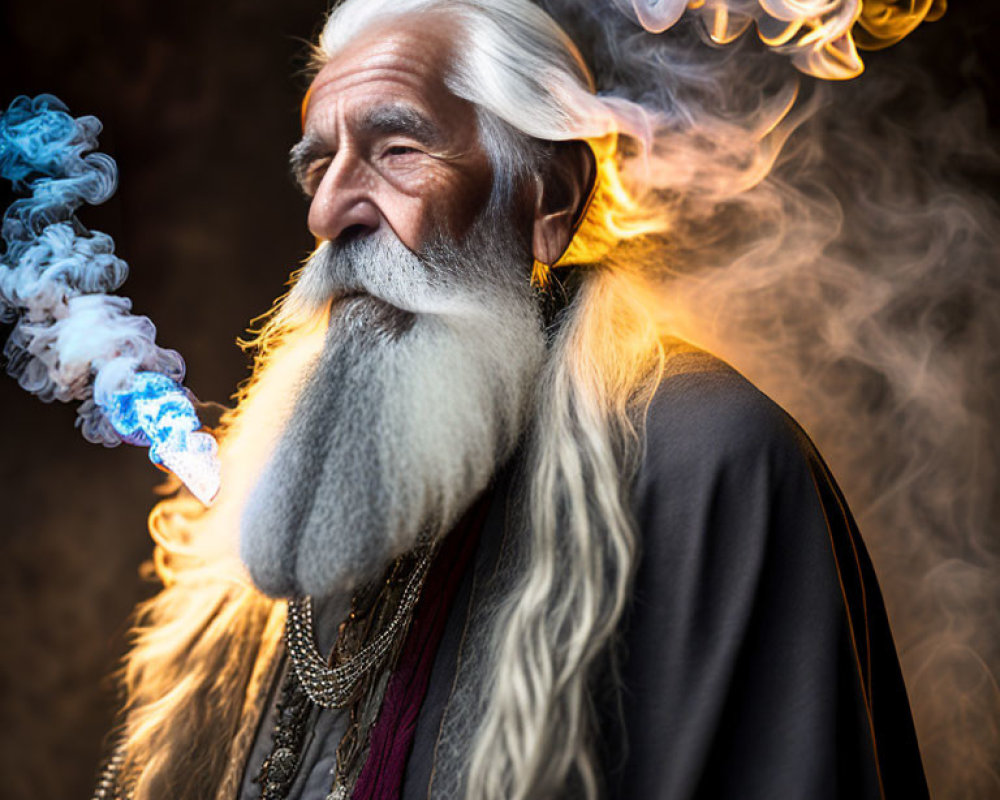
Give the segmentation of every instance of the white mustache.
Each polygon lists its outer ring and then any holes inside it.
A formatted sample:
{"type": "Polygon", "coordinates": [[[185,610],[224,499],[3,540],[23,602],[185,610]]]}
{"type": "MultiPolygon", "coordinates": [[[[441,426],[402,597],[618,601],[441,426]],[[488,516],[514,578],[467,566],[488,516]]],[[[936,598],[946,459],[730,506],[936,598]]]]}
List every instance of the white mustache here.
{"type": "Polygon", "coordinates": [[[410,314],[457,315],[467,316],[479,313],[483,306],[483,294],[513,293],[522,296],[531,264],[530,254],[521,241],[510,242],[512,249],[525,249],[516,255],[524,259],[523,272],[514,264],[505,271],[483,270],[481,250],[485,253],[491,245],[473,232],[464,243],[457,245],[436,238],[423,255],[410,251],[392,233],[377,233],[343,242],[324,241],[310,257],[292,293],[307,296],[309,307],[314,308],[331,301],[335,306],[355,296],[368,295],[410,314]]]}

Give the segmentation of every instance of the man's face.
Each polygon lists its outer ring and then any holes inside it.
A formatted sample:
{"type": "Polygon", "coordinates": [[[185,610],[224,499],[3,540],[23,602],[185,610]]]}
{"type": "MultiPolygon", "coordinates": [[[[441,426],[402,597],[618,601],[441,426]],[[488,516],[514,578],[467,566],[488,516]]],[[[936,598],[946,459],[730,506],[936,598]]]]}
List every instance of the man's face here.
{"type": "Polygon", "coordinates": [[[311,256],[279,313],[290,325],[257,375],[235,438],[265,438],[266,463],[253,467],[247,495],[232,502],[240,515],[240,554],[258,588],[274,596],[308,594],[346,599],[361,582],[375,578],[390,561],[422,538],[442,536],[487,485],[525,430],[545,349],[545,335],[529,279],[532,261],[529,232],[517,223],[513,198],[491,205],[492,169],[478,138],[475,110],[444,87],[448,24],[424,15],[418,28],[399,23],[361,37],[325,66],[312,85],[303,141],[293,149],[293,164],[312,200],[309,225],[323,242],[311,256]],[[327,310],[326,334],[318,353],[289,380],[284,348],[294,349],[299,327],[327,310]],[[266,401],[272,395],[295,407],[276,421],[266,401]]]}
{"type": "Polygon", "coordinates": [[[293,150],[291,164],[304,190],[312,199],[307,222],[316,238],[330,240],[375,232],[386,225],[411,252],[419,252],[439,232],[460,240],[488,202],[493,172],[479,139],[474,106],[451,93],[444,82],[451,51],[448,21],[425,16],[368,31],[330,60],[317,75],[310,89],[303,140],[293,150]]]}

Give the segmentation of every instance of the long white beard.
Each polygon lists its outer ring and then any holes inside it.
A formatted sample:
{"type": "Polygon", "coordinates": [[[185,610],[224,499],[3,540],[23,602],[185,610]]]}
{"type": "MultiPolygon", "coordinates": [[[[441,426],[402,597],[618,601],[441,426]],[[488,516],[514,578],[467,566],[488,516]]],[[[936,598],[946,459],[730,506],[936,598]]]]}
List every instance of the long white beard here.
{"type": "MultiPolygon", "coordinates": [[[[249,496],[241,517],[240,555],[257,587],[271,596],[349,596],[358,585],[373,578],[396,556],[413,547],[421,536],[436,537],[447,531],[485,486],[512,449],[526,424],[533,385],[545,353],[544,335],[528,281],[530,258],[524,245],[482,219],[459,245],[437,244],[418,258],[389,233],[336,245],[324,243],[307,265],[294,292],[298,301],[334,298],[323,348],[303,386],[271,456],[249,496]]],[[[267,370],[258,377],[261,387],[268,379],[267,370]]]]}

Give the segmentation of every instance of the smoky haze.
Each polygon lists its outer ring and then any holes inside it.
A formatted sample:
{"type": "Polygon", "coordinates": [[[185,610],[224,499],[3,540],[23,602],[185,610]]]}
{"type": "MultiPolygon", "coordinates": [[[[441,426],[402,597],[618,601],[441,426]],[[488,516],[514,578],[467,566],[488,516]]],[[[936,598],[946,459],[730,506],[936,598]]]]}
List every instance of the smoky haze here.
{"type": "Polygon", "coordinates": [[[710,46],[701,25],[687,17],[659,36],[640,32],[613,12],[570,13],[574,0],[551,0],[545,4],[576,26],[602,90],[640,100],[663,115],[654,156],[642,166],[641,182],[673,227],[656,249],[643,255],[662,287],[665,320],[672,330],[729,360],[792,413],[815,439],[844,489],[879,573],[907,684],[933,797],[986,798],[1000,794],[1000,696],[996,678],[1000,664],[1000,565],[997,414],[1000,406],[996,342],[1000,336],[1000,213],[996,202],[1000,161],[991,111],[983,63],[969,45],[984,22],[967,11],[934,50],[915,38],[881,54],[862,53],[868,69],[855,80],[828,83],[800,73],[779,53],[769,52],[751,31],[727,47],[710,46]]]}
{"type": "MultiPolygon", "coordinates": [[[[659,65],[624,63],[575,9],[562,19],[597,63],[603,87],[618,85],[666,103],[665,89],[700,109],[722,109],[734,119],[795,78],[801,79],[800,107],[814,109],[789,136],[770,179],[753,192],[683,209],[666,260],[684,277],[671,285],[677,328],[734,363],[793,413],[815,438],[848,495],[880,574],[914,709],[924,758],[936,798],[990,797],[997,793],[997,530],[997,313],[996,166],[995,3],[963,3],[888,51],[865,55],[866,74],[822,88],[750,38],[732,47],[670,62],[659,43],[659,65]],[[700,71],[701,62],[718,62],[724,81],[700,71]]],[[[0,11],[1,105],[19,94],[55,93],[77,114],[95,114],[105,125],[100,145],[121,167],[120,193],[105,206],[80,212],[87,226],[110,233],[133,270],[125,287],[139,312],[156,321],[159,342],[185,354],[189,386],[203,399],[227,400],[247,367],[233,340],[281,293],[287,275],[311,247],[301,201],[286,174],[285,153],[296,137],[303,81],[292,76],[324,6],[311,1],[140,4],[109,0],[95,9],[83,4],[8,3],[0,11]]],[[[104,679],[124,647],[125,619],[132,604],[152,590],[136,572],[151,550],[144,520],[158,476],[139,449],[104,451],[80,440],[71,407],[42,405],[7,378],[0,380],[0,489],[5,511],[0,527],[3,614],[0,618],[4,797],[87,797],[114,699],[104,679]]]]}

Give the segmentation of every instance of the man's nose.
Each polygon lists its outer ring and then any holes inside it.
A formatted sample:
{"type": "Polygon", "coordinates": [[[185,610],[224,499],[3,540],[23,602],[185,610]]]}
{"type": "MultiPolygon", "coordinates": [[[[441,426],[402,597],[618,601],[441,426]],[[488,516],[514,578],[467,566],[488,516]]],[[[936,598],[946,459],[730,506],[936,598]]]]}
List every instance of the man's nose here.
{"type": "Polygon", "coordinates": [[[340,152],[333,160],[323,176],[310,205],[308,217],[309,229],[317,238],[335,240],[346,233],[363,235],[372,232],[378,228],[382,220],[380,212],[371,195],[371,178],[362,164],[348,153],[340,152]]]}

